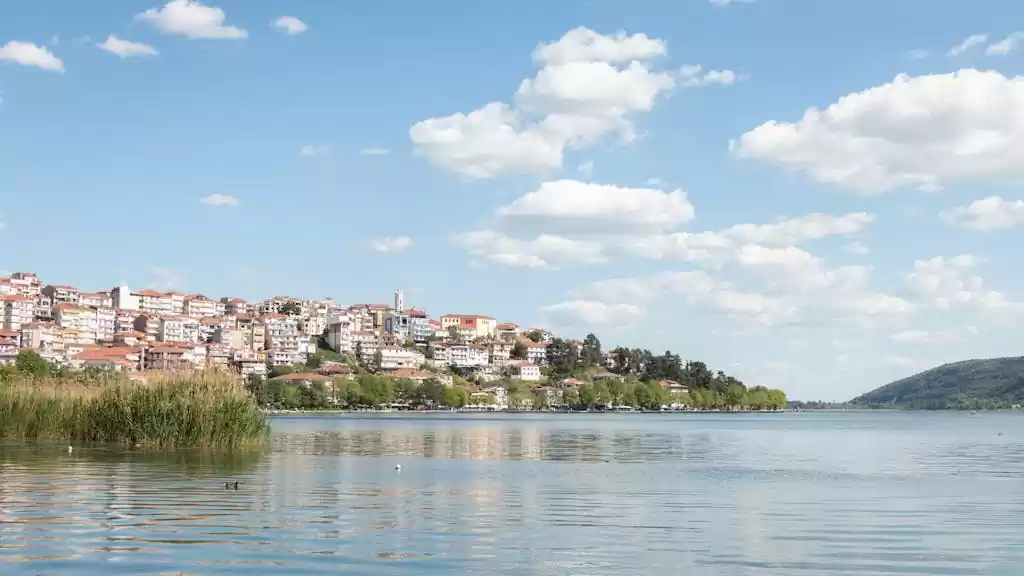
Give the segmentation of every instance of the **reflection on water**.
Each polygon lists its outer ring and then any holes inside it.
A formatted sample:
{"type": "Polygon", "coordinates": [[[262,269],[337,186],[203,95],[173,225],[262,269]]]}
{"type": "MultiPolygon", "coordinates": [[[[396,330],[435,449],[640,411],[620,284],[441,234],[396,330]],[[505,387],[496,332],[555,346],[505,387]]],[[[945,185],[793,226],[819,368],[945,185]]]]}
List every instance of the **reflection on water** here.
{"type": "Polygon", "coordinates": [[[1024,420],[1014,415],[874,414],[768,415],[628,415],[291,417],[274,420],[276,435],[269,449],[223,454],[194,451],[161,455],[103,447],[79,447],[70,455],[61,445],[0,443],[0,574],[216,574],[220,573],[503,574],[699,574],[752,575],[835,574],[1020,574],[1024,561],[1024,489],[1024,420]],[[238,491],[223,489],[227,480],[240,480],[238,491]]]}

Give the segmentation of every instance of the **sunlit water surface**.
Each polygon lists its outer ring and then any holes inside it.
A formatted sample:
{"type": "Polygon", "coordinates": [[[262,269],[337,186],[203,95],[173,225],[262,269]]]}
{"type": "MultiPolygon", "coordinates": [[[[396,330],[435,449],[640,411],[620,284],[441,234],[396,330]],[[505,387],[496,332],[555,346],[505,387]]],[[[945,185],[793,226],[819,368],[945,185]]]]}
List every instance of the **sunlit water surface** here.
{"type": "Polygon", "coordinates": [[[1024,567],[1024,416],[1012,414],[825,413],[773,415],[456,415],[299,416],[273,419],[275,437],[270,450],[219,455],[186,452],[160,455],[110,448],[0,443],[0,574],[311,574],[778,575],[1020,575],[1024,567]],[[224,489],[224,481],[241,481],[238,491],[224,489]]]}

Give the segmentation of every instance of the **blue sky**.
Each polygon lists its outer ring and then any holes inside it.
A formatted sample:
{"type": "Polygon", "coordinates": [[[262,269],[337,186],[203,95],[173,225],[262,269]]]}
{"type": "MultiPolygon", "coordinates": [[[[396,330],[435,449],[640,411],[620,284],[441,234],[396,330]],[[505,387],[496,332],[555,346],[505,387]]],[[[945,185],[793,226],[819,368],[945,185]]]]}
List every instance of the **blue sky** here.
{"type": "Polygon", "coordinates": [[[34,270],[46,280],[99,290],[119,282],[257,299],[276,294],[385,302],[397,286],[407,290],[407,302],[435,313],[473,312],[580,336],[594,330],[605,343],[675,350],[754,383],[784,387],[792,397],[842,399],[946,360],[1017,354],[1024,292],[1019,252],[1024,211],[1019,185],[1024,169],[1024,82],[1016,28],[1024,6],[1017,2],[756,0],[751,2],[574,0],[507,4],[458,2],[380,3],[209,0],[85,2],[9,1],[0,11],[0,270],[34,270]]]}

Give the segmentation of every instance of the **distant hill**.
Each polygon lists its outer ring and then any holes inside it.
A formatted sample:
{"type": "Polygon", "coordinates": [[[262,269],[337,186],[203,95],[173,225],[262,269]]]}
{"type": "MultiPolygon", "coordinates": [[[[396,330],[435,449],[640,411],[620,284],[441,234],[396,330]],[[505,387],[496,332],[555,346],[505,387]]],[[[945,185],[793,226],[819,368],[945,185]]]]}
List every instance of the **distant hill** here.
{"type": "Polygon", "coordinates": [[[851,406],[878,408],[932,409],[987,409],[1006,408],[1016,404],[1024,404],[1024,356],[992,359],[962,361],[943,365],[888,384],[851,400],[851,406]]]}

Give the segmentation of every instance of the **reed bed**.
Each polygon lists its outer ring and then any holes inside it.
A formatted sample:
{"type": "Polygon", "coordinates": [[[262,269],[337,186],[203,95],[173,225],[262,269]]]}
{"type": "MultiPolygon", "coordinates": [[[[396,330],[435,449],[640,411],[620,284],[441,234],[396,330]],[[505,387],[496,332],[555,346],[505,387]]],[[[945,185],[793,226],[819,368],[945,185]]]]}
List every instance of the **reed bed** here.
{"type": "Polygon", "coordinates": [[[115,376],[102,376],[94,378],[42,378],[27,376],[15,376],[0,384],[0,438],[64,440],[74,443],[109,442],[160,448],[228,447],[263,443],[269,435],[269,426],[264,415],[234,377],[223,373],[202,373],[154,378],[145,383],[134,382],[115,376]]]}

